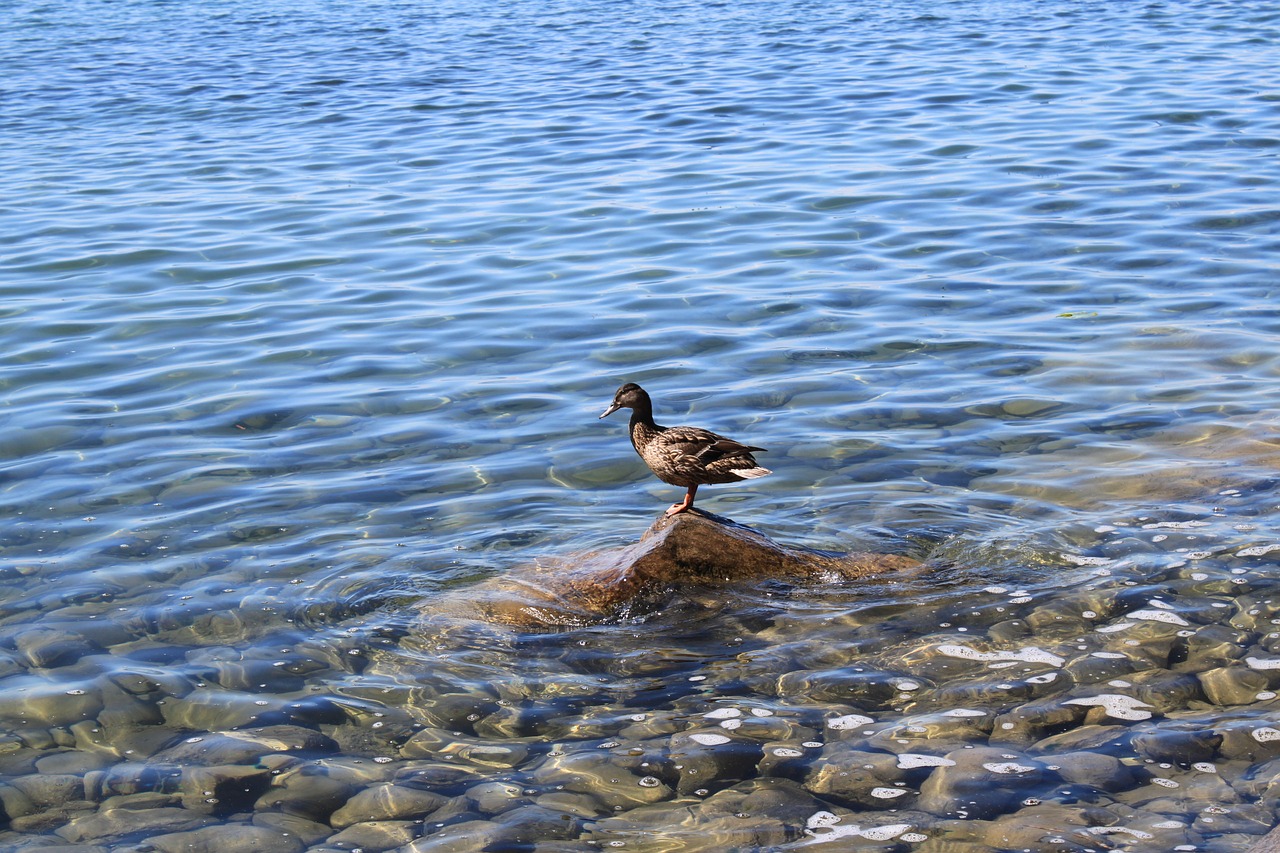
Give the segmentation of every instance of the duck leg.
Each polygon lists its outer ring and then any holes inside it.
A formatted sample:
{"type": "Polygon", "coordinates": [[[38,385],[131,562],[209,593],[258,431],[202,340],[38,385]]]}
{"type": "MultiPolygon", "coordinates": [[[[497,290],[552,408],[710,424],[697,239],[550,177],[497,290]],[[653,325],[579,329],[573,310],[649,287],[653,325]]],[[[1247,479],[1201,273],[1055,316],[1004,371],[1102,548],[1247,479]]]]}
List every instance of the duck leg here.
{"type": "Polygon", "coordinates": [[[685,511],[692,507],[698,486],[693,484],[688,490],[682,502],[673,505],[664,513],[668,517],[685,511]]]}

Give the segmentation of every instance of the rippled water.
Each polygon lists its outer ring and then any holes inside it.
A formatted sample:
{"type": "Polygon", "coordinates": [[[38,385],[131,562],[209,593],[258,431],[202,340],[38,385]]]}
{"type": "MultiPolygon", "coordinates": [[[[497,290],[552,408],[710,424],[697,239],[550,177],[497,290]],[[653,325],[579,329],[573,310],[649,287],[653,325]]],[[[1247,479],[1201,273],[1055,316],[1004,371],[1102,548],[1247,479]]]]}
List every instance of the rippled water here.
{"type": "Polygon", "coordinates": [[[750,850],[824,842],[823,849],[1242,850],[1274,824],[1280,737],[1277,545],[1280,81],[1275,65],[1280,9],[1268,2],[533,3],[70,3],[5,5],[0,30],[0,294],[4,340],[0,452],[0,796],[13,850],[69,841],[103,849],[229,849],[750,850]],[[632,542],[680,491],[654,480],[629,449],[623,423],[595,418],[628,379],[654,393],[660,422],[695,422],[766,447],[772,478],[703,491],[699,504],[795,545],[908,553],[933,567],[914,582],[673,590],[660,612],[531,635],[439,614],[435,606],[535,563],[632,542]],[[1010,773],[1031,796],[968,805],[941,763],[893,765],[898,753],[948,760],[964,748],[1008,751],[973,773],[1010,773]],[[1109,782],[1053,762],[1083,752],[1123,768],[1109,782]],[[869,798],[845,775],[889,760],[869,798]],[[256,754],[204,753],[233,732],[256,754]],[[389,790],[413,804],[359,810],[389,790]]]}

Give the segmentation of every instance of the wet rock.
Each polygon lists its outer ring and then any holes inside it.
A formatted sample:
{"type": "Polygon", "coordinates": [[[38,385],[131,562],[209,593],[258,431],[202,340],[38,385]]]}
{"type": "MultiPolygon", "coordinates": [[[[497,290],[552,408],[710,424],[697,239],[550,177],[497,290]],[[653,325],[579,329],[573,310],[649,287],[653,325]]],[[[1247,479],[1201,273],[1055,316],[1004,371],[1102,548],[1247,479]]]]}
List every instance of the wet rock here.
{"type": "Polygon", "coordinates": [[[506,828],[504,835],[505,842],[512,846],[523,845],[531,845],[536,842],[557,839],[563,840],[576,838],[580,834],[581,823],[571,815],[561,811],[551,810],[537,804],[530,804],[520,806],[504,812],[496,818],[497,822],[506,828]]]}
{"type": "Polygon", "coordinates": [[[181,777],[181,768],[174,765],[133,762],[120,762],[103,770],[88,773],[83,777],[86,798],[102,801],[112,796],[142,793],[159,793],[170,794],[178,791],[181,777]]]}
{"type": "Polygon", "coordinates": [[[1058,773],[1065,781],[1109,792],[1116,792],[1130,789],[1138,784],[1138,779],[1130,768],[1113,756],[1098,752],[1075,751],[1052,754],[1048,759],[1058,773]]]}
{"type": "Polygon", "coordinates": [[[275,812],[258,812],[253,815],[252,825],[260,826],[287,837],[296,837],[306,846],[314,845],[329,837],[333,831],[327,824],[315,822],[298,816],[275,812]]]}
{"type": "Polygon", "coordinates": [[[676,785],[677,794],[687,794],[700,789],[725,787],[753,775],[756,767],[762,756],[762,749],[759,743],[739,736],[738,731],[718,727],[681,732],[672,736],[667,751],[673,768],[679,775],[676,785]]]}
{"type": "Polygon", "coordinates": [[[1113,752],[1126,748],[1131,732],[1127,726],[1113,725],[1086,725],[1040,739],[1034,745],[1034,752],[1047,756],[1051,756],[1061,751],[1090,750],[1113,752]]]}
{"type": "Polygon", "coordinates": [[[56,668],[76,663],[82,656],[102,651],[101,647],[88,641],[78,633],[62,628],[29,627],[17,635],[14,640],[17,650],[29,666],[35,668],[56,668]]]}
{"type": "Polygon", "coordinates": [[[252,695],[231,693],[221,689],[209,688],[197,688],[184,696],[169,698],[162,707],[166,723],[174,727],[197,731],[216,731],[251,726],[268,710],[259,705],[252,695]]]}
{"type": "Polygon", "coordinates": [[[781,780],[752,780],[715,793],[702,802],[677,801],[638,808],[620,816],[599,821],[593,826],[593,839],[605,845],[612,839],[644,838],[653,833],[670,833],[670,827],[679,826],[679,850],[700,853],[729,849],[774,849],[787,842],[800,838],[805,818],[827,807],[793,783],[781,780]]]}
{"type": "Polygon", "coordinates": [[[529,754],[529,748],[525,744],[508,742],[492,742],[456,735],[440,729],[426,728],[417,733],[401,747],[401,754],[407,758],[443,758],[447,760],[459,760],[475,765],[491,767],[514,767],[524,763],[529,754]]]}
{"type": "Polygon", "coordinates": [[[524,795],[522,787],[510,783],[491,781],[474,786],[466,791],[466,796],[474,806],[474,810],[487,815],[496,815],[524,805],[529,805],[533,801],[524,795]]]}
{"type": "Polygon", "coordinates": [[[350,784],[330,777],[323,767],[312,765],[305,765],[276,778],[274,786],[261,795],[255,805],[255,809],[273,809],[318,822],[326,822],[331,814],[344,805],[356,793],[350,784]]]}
{"type": "Polygon", "coordinates": [[[1040,762],[1021,754],[988,747],[954,750],[945,757],[953,763],[935,769],[921,786],[919,808],[940,816],[988,819],[1016,809],[1022,800],[1034,795],[1043,783],[1057,778],[1040,762]]]}
{"type": "Polygon", "coordinates": [[[326,755],[336,751],[337,745],[332,739],[317,731],[300,726],[277,725],[229,731],[213,731],[203,734],[189,736],[154,756],[152,760],[184,764],[223,765],[257,763],[265,756],[276,754],[307,755],[321,754],[326,755]]]}
{"type": "Polygon", "coordinates": [[[401,848],[400,853],[471,853],[478,850],[485,850],[502,840],[506,828],[496,822],[479,820],[471,820],[454,824],[424,836],[401,848]]]}
{"type": "Polygon", "coordinates": [[[94,687],[68,689],[55,682],[34,676],[15,676],[0,681],[0,721],[15,727],[36,726],[48,729],[68,726],[82,721],[95,719],[103,707],[101,691],[94,687]]]}
{"type": "Polygon", "coordinates": [[[1164,714],[1187,707],[1192,702],[1203,701],[1205,697],[1199,681],[1193,674],[1173,672],[1168,670],[1149,670],[1127,678],[1132,686],[1124,690],[1125,695],[1131,695],[1152,707],[1156,713],[1164,714]]]}
{"type": "Polygon", "coordinates": [[[1264,720],[1247,720],[1227,723],[1214,729],[1223,738],[1218,750],[1221,758],[1228,760],[1238,760],[1253,763],[1265,762],[1280,757],[1280,726],[1272,725],[1264,720]]]}
{"type": "Polygon", "coordinates": [[[336,828],[341,829],[360,823],[413,820],[431,814],[449,801],[447,797],[425,790],[393,784],[382,784],[359,792],[331,815],[329,823],[336,828]]]}
{"type": "Polygon", "coordinates": [[[1042,804],[1021,809],[999,820],[990,822],[983,837],[984,842],[994,849],[1007,851],[1020,850],[1043,850],[1057,852],[1095,849],[1092,845],[1086,846],[1086,836],[1080,831],[1089,828],[1096,820],[1086,808],[1053,804],[1042,804]]]}
{"type": "MultiPolygon", "coordinates": [[[[13,787],[21,790],[38,809],[46,809],[70,801],[84,799],[85,792],[84,781],[81,776],[70,774],[39,773],[39,774],[14,778],[11,783],[13,787]]],[[[14,813],[9,811],[10,817],[14,813]]]]}
{"type": "Polygon", "coordinates": [[[551,756],[532,774],[536,784],[547,786],[557,786],[567,791],[586,794],[599,801],[604,809],[629,809],[672,798],[672,788],[656,776],[638,771],[638,762],[606,753],[577,752],[551,756]]]}
{"type": "Polygon", "coordinates": [[[1241,833],[1251,836],[1264,836],[1275,826],[1275,817],[1271,808],[1258,804],[1243,804],[1235,803],[1228,806],[1221,805],[1222,801],[1218,801],[1215,807],[1211,806],[1200,811],[1193,824],[1193,829],[1207,836],[1216,836],[1229,833],[1241,833]]]}
{"type": "Polygon", "coordinates": [[[270,787],[273,777],[270,770],[262,766],[217,766],[213,767],[183,767],[180,790],[183,806],[193,812],[222,816],[251,810],[257,799],[270,787]]]}
{"type": "Polygon", "coordinates": [[[370,853],[381,853],[399,848],[408,844],[418,837],[420,825],[413,821],[379,821],[353,824],[328,838],[323,849],[350,852],[358,849],[370,853]]]}
{"type": "Polygon", "coordinates": [[[482,617],[514,626],[532,627],[600,621],[624,607],[634,613],[655,608],[675,586],[723,584],[763,578],[798,581],[817,580],[847,580],[918,569],[921,563],[908,557],[860,552],[839,553],[784,546],[754,530],[722,517],[696,510],[657,520],[637,543],[620,551],[586,556],[570,563],[536,566],[530,571],[467,590],[466,599],[449,602],[432,601],[433,612],[474,608],[478,604],[482,617]]]}
{"type": "Polygon", "coordinates": [[[860,808],[877,808],[900,807],[909,803],[916,791],[905,788],[909,772],[923,770],[927,773],[937,764],[928,761],[920,762],[889,753],[859,750],[845,743],[837,742],[824,746],[820,758],[812,764],[810,771],[803,783],[804,789],[824,799],[844,806],[860,808]]]}
{"type": "Polygon", "coordinates": [[[1259,693],[1269,688],[1269,677],[1263,673],[1241,665],[1220,667],[1195,673],[1205,696],[1212,703],[1219,706],[1249,704],[1255,702],[1259,693]]]}
{"type": "Polygon", "coordinates": [[[422,702],[415,703],[410,710],[418,720],[428,726],[454,732],[476,735],[475,724],[501,709],[495,697],[482,694],[466,693],[446,693],[422,702]]]}
{"type": "Polygon", "coordinates": [[[1023,747],[1042,741],[1054,733],[1077,727],[1085,718],[1088,710],[1083,706],[1063,704],[1059,699],[1037,701],[1025,704],[997,717],[994,721],[990,739],[994,743],[1023,747]]]}
{"type": "Polygon", "coordinates": [[[161,853],[301,853],[305,848],[301,839],[269,828],[250,824],[230,823],[195,830],[148,837],[147,843],[161,853]]]}
{"type": "Polygon", "coordinates": [[[787,672],[778,679],[776,691],[781,697],[800,696],[806,701],[823,702],[850,702],[874,706],[888,703],[900,692],[895,682],[908,677],[895,673],[842,667],[837,669],[787,672]]]}
{"type": "Polygon", "coordinates": [[[1162,728],[1153,731],[1136,733],[1130,738],[1132,747],[1138,755],[1156,762],[1165,762],[1187,766],[1197,762],[1208,762],[1214,757],[1223,741],[1223,736],[1211,730],[1180,731],[1162,728]]]}
{"type": "Polygon", "coordinates": [[[56,834],[69,841],[79,843],[109,844],[133,835],[150,836],[201,828],[213,822],[213,818],[195,814],[181,808],[166,807],[145,810],[109,809],[75,818],[64,826],[56,830],[56,834]]]}

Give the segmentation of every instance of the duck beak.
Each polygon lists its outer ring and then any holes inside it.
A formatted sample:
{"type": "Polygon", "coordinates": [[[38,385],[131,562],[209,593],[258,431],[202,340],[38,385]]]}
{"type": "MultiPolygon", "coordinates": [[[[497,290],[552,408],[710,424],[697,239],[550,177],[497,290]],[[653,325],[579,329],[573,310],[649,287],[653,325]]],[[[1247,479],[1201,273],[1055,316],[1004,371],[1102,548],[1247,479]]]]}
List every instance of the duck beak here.
{"type": "Polygon", "coordinates": [[[622,407],[621,404],[615,402],[608,407],[599,417],[600,420],[610,415],[622,407]]]}

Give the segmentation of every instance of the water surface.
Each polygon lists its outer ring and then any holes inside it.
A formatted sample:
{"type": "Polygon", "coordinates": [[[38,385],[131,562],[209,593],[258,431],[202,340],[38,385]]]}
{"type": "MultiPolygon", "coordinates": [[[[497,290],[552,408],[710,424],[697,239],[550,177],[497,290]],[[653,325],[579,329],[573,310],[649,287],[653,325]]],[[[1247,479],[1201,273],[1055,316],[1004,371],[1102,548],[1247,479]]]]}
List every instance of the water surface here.
{"type": "Polygon", "coordinates": [[[0,313],[4,337],[0,453],[0,742],[9,846],[181,844],[206,826],[264,848],[591,850],[769,849],[838,834],[833,844],[927,850],[953,842],[1005,847],[986,827],[1036,823],[1053,831],[1015,834],[1017,848],[1243,850],[1274,823],[1275,697],[1276,514],[1280,88],[1274,61],[1280,13],[1272,2],[604,3],[164,4],[73,2],[7,4],[0,44],[5,163],[0,173],[0,313]],[[533,563],[632,542],[680,491],[657,482],[630,451],[622,422],[595,420],[623,380],[646,385],[664,423],[694,422],[766,447],[772,478],[702,492],[699,504],[795,545],[908,553],[937,567],[919,583],[675,590],[663,611],[528,636],[481,624],[431,621],[433,604],[533,563]],[[1090,749],[1130,767],[1129,784],[1073,786],[1044,768],[1037,803],[957,815],[929,798],[938,771],[909,771],[881,805],[818,779],[821,769],[904,751],[932,755],[1003,745],[1021,757],[1090,749]],[[1155,708],[1152,718],[1072,717],[1071,725],[1116,737],[1061,746],[1054,723],[1002,742],[1001,714],[1101,695],[1127,695],[1155,708]],[[323,734],[257,762],[174,753],[175,743],[272,724],[323,734]],[[335,808],[387,782],[442,798],[358,825],[356,843],[335,808]],[[686,734],[739,719],[731,761],[710,757],[707,785],[687,785],[686,734]],[[203,797],[198,767],[269,767],[234,795],[203,797]],[[1190,730],[1223,738],[1213,750],[1149,746],[1190,730]],[[940,733],[920,716],[959,710],[985,722],[940,733]],[[299,777],[337,779],[329,811],[298,806],[321,799],[299,777]],[[886,733],[914,725],[931,743],[903,745],[886,733]],[[639,780],[603,794],[619,766],[639,780]],[[154,815],[110,824],[120,808],[154,815]],[[582,769],[604,754],[601,782],[582,769]],[[869,727],[831,728],[853,714],[869,727]]]}

